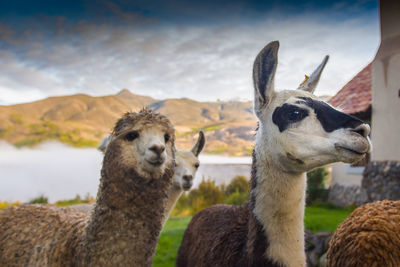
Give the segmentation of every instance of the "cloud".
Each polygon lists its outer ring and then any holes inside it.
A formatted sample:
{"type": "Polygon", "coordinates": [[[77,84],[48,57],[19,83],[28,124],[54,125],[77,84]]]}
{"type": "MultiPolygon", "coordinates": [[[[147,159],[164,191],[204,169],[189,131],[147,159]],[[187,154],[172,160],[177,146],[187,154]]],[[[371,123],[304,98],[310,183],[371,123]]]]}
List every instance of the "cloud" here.
{"type": "MultiPolygon", "coordinates": [[[[147,24],[133,23],[128,25],[118,24],[104,24],[85,21],[72,22],[57,16],[48,28],[34,27],[22,35],[13,34],[12,30],[5,31],[6,37],[0,45],[0,90],[6,94],[0,94],[0,103],[7,104],[30,101],[47,96],[83,93],[94,95],[114,94],[123,88],[128,88],[135,93],[151,96],[158,99],[186,97],[203,101],[238,98],[245,99],[252,99],[252,89],[251,72],[253,60],[258,52],[267,42],[278,39],[281,44],[276,81],[277,88],[295,88],[303,79],[305,74],[310,74],[326,54],[332,56],[321,79],[317,94],[324,95],[333,95],[360,70],[372,60],[379,43],[379,33],[377,19],[371,22],[369,17],[348,18],[340,21],[326,20],[323,15],[303,14],[282,19],[279,15],[266,17],[257,21],[231,22],[223,25],[169,24],[158,23],[153,20],[147,24]]],[[[111,6],[112,12],[117,13],[123,11],[117,6],[111,6]]],[[[132,20],[145,21],[133,16],[132,20]]]]}

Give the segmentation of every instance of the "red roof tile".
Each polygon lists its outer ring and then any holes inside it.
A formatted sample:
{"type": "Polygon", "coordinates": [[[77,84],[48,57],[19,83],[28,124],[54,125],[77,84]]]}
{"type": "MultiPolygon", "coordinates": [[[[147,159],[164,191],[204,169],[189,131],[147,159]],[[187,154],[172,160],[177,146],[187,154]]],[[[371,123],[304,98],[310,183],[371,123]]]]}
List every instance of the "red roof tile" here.
{"type": "Polygon", "coordinates": [[[362,70],[350,81],[334,96],[328,101],[331,105],[339,109],[348,114],[353,114],[361,112],[365,112],[371,105],[371,86],[371,78],[372,62],[362,70]]]}

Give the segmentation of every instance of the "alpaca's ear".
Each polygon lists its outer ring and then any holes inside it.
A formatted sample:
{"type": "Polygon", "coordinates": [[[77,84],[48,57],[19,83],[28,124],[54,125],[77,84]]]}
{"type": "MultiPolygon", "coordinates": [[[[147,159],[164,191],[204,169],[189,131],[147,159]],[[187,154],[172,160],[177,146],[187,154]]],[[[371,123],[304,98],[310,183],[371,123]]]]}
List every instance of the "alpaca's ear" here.
{"type": "Polygon", "coordinates": [[[322,62],[317,68],[311,75],[308,79],[306,76],[306,80],[302,82],[298,88],[298,90],[303,90],[312,93],[314,92],[316,87],[318,83],[322,72],[327,62],[328,62],[329,57],[330,56],[326,55],[322,62]]]}
{"type": "Polygon", "coordinates": [[[254,96],[255,97],[254,104],[254,108],[256,115],[260,118],[262,111],[269,103],[274,94],[274,78],[278,61],[277,56],[279,45],[279,41],[273,41],[263,48],[256,58],[253,67],[253,79],[255,91],[254,96]]]}
{"type": "Polygon", "coordinates": [[[107,136],[103,138],[97,148],[97,149],[103,153],[105,153],[108,145],[109,144],[111,140],[111,136],[107,136]]]}
{"type": "Polygon", "coordinates": [[[205,137],[203,131],[199,131],[199,136],[197,141],[195,145],[192,147],[191,152],[197,157],[200,153],[204,147],[205,143],[205,137]]]}

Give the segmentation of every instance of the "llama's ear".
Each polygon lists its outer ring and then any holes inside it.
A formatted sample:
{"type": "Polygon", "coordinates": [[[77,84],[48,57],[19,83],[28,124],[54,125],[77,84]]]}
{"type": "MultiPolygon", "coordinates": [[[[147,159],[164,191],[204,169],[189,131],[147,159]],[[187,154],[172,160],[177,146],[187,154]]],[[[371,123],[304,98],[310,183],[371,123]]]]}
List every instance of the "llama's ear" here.
{"type": "Polygon", "coordinates": [[[273,41],[263,48],[257,56],[254,62],[253,69],[253,79],[255,91],[254,96],[255,97],[254,104],[254,108],[255,112],[258,117],[263,109],[268,105],[274,93],[274,78],[278,61],[277,56],[279,45],[279,41],[273,41]]]}
{"type": "Polygon", "coordinates": [[[302,90],[307,91],[313,93],[318,83],[322,72],[329,58],[328,54],[323,60],[322,62],[317,68],[311,75],[308,79],[307,77],[306,80],[302,82],[298,88],[298,90],[302,90]]]}
{"type": "Polygon", "coordinates": [[[111,136],[110,135],[105,137],[101,140],[101,141],[97,148],[97,149],[103,153],[105,153],[108,145],[109,144],[111,140],[111,136]]]}
{"type": "Polygon", "coordinates": [[[204,133],[203,131],[199,131],[199,135],[198,139],[196,143],[192,148],[191,151],[197,158],[198,156],[204,147],[205,143],[205,138],[204,133]]]}

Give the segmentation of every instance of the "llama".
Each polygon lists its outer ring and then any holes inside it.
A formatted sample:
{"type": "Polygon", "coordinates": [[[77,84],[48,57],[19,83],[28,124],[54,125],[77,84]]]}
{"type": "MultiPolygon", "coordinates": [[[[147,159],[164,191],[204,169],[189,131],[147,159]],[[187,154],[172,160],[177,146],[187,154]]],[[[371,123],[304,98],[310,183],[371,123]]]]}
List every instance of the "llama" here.
{"type": "Polygon", "coordinates": [[[304,242],[304,213],[306,182],[305,172],[317,167],[337,161],[354,162],[361,159],[370,149],[369,126],[358,119],[340,112],[324,102],[320,101],[312,94],[317,84],[328,57],[324,59],[322,63],[304,83],[296,90],[284,90],[278,92],[274,90],[274,77],[277,65],[278,42],[274,41],[267,45],[256,57],[253,69],[253,78],[255,90],[254,109],[259,124],[256,135],[252,166],[249,201],[242,206],[218,205],[202,210],[194,216],[185,232],[177,257],[177,266],[275,266],[302,267],[306,266],[304,242]]]}
{"type": "Polygon", "coordinates": [[[176,154],[174,174],[173,179],[173,184],[168,194],[168,202],[166,212],[166,216],[164,217],[163,224],[164,225],[169,216],[173,209],[176,203],[184,191],[190,190],[193,184],[193,180],[200,164],[198,157],[203,148],[205,144],[205,137],[203,131],[199,131],[199,136],[197,141],[194,145],[189,151],[181,150],[177,149],[175,154],[176,154]]]}
{"type": "MultiPolygon", "coordinates": [[[[175,165],[173,179],[173,183],[169,191],[168,196],[168,202],[166,210],[166,214],[163,221],[163,226],[173,209],[176,203],[184,191],[187,191],[191,189],[195,175],[200,164],[198,157],[203,148],[205,144],[205,137],[203,131],[199,131],[199,136],[197,141],[191,149],[187,151],[183,150],[176,149],[175,158],[175,165]]],[[[105,154],[107,147],[110,140],[110,136],[106,136],[101,140],[100,145],[96,148],[105,154]]],[[[86,212],[90,212],[93,206],[89,204],[74,205],[72,208],[86,212]]]]}
{"type": "Polygon", "coordinates": [[[384,200],[366,204],[356,209],[338,226],[332,237],[327,255],[327,267],[366,266],[392,266],[390,267],[400,266],[400,201],[394,201],[384,200]]]}
{"type": "Polygon", "coordinates": [[[0,266],[151,266],[153,256],[157,243],[167,202],[168,192],[172,184],[173,169],[175,162],[174,128],[166,117],[145,109],[136,113],[127,113],[117,121],[104,157],[100,183],[95,206],[91,215],[71,209],[37,205],[26,205],[0,210],[0,266]]]}

